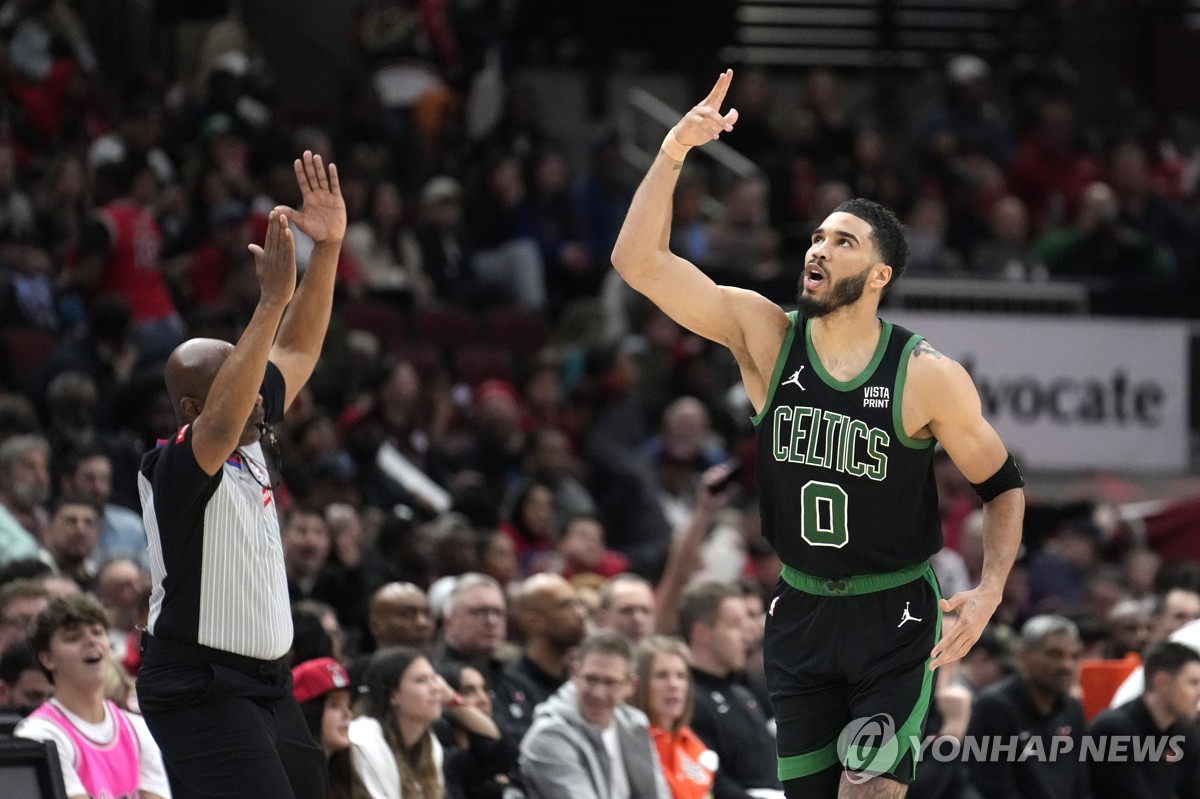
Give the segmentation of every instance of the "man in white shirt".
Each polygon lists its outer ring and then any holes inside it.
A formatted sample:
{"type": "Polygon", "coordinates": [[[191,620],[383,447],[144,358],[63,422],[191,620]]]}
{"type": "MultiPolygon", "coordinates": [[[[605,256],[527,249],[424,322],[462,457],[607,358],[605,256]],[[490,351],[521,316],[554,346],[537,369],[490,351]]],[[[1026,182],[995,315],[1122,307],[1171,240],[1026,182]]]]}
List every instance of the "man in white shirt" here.
{"type": "Polygon", "coordinates": [[[535,711],[534,722],[520,746],[520,773],[528,799],[667,799],[671,796],[647,730],[648,720],[642,712],[623,703],[632,691],[636,680],[631,671],[632,650],[624,637],[612,632],[600,632],[586,639],[580,646],[571,679],[535,711]]]}

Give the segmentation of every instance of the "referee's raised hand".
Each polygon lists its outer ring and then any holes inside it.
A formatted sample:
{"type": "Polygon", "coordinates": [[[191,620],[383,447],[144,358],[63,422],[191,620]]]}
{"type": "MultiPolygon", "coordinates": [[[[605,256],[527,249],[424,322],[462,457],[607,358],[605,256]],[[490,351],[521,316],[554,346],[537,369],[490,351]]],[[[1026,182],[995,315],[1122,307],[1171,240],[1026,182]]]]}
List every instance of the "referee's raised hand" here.
{"type": "Polygon", "coordinates": [[[248,246],[255,259],[256,275],[260,288],[260,302],[277,306],[285,306],[291,301],[296,285],[297,272],[294,247],[294,240],[285,215],[277,209],[270,212],[263,248],[254,243],[248,246]]]}
{"type": "Polygon", "coordinates": [[[306,150],[301,157],[294,161],[294,169],[302,198],[302,208],[298,211],[286,206],[278,206],[275,210],[281,212],[317,244],[340,243],[344,236],[347,224],[347,212],[342,195],[336,165],[324,165],[321,156],[306,150]]]}

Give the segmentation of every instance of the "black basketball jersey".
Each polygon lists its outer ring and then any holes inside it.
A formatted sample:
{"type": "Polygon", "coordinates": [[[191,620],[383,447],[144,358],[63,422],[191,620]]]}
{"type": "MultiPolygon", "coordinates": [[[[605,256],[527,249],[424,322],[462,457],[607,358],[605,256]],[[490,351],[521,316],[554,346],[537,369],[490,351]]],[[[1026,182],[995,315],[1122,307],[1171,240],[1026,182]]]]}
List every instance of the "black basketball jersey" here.
{"type": "Polygon", "coordinates": [[[777,359],[764,409],[752,420],[757,428],[757,476],[763,532],[785,564],[810,575],[833,578],[893,571],[924,561],[943,547],[936,490],[932,470],[933,440],[913,440],[902,430],[901,401],[911,351],[923,338],[883,319],[879,343],[870,364],[856,377],[843,383],[827,373],[813,349],[809,321],[792,312],[788,331],[777,359]]]}

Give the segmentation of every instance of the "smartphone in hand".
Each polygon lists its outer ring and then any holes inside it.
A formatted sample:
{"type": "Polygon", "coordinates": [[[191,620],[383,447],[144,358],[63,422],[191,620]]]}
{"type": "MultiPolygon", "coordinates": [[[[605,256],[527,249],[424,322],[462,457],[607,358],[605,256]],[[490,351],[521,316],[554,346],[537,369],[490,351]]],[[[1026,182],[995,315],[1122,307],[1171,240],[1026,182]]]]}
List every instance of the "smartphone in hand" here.
{"type": "Polygon", "coordinates": [[[709,492],[713,494],[717,494],[722,492],[737,482],[744,470],[744,466],[739,458],[732,458],[726,462],[727,471],[726,475],[708,487],[709,492]]]}

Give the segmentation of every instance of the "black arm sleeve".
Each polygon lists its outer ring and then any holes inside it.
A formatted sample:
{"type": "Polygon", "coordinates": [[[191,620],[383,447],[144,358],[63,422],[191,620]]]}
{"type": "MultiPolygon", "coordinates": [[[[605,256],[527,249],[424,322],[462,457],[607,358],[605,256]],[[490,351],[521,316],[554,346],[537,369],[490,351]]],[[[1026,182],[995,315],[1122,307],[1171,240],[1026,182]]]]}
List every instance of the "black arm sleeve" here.
{"type": "Polygon", "coordinates": [[[286,394],[285,380],[281,372],[275,364],[268,361],[260,391],[264,401],[264,419],[269,424],[276,424],[282,421],[286,409],[284,406],[286,394]]]}

